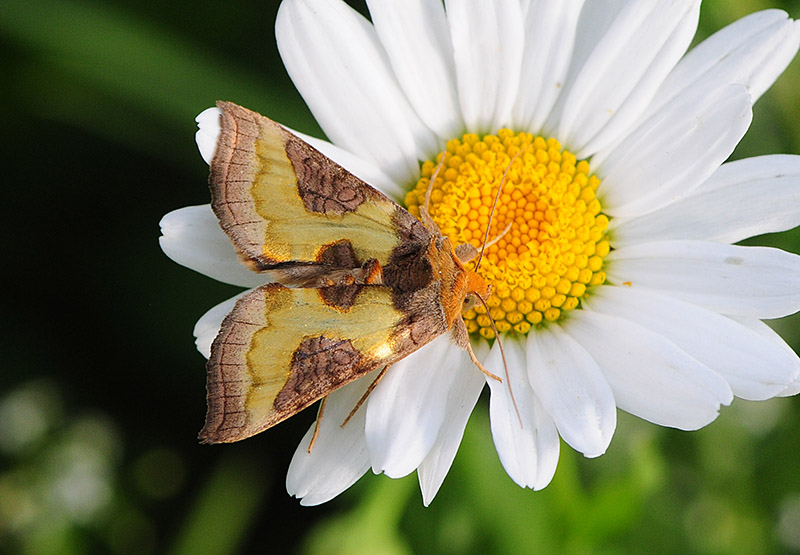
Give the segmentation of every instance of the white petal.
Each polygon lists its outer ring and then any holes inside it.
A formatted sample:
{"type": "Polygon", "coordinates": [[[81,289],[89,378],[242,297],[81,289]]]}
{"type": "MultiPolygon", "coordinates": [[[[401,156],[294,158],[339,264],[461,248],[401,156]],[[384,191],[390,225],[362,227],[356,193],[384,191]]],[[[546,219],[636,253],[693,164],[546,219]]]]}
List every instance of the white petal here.
{"type": "Polygon", "coordinates": [[[726,381],[662,336],[624,319],[583,309],[580,315],[567,321],[564,327],[594,358],[603,371],[610,385],[619,408],[656,424],[687,430],[702,428],[717,417],[720,404],[729,405],[733,395],[726,381]]]}
{"type": "Polygon", "coordinates": [[[329,396],[320,425],[319,435],[310,453],[308,449],[315,428],[313,424],[301,441],[290,464],[286,480],[286,487],[289,494],[301,499],[301,505],[310,506],[321,504],[335,497],[355,483],[369,468],[369,459],[364,436],[365,412],[362,407],[344,427],[340,426],[371,383],[377,373],[374,372],[341,388],[329,396]]]}
{"type": "Polygon", "coordinates": [[[593,169],[603,180],[597,193],[603,202],[604,212],[613,216],[636,216],[648,213],[677,200],[701,184],[727,159],[747,129],[752,119],[751,103],[743,85],[731,85],[702,97],[689,94],[677,97],[639,127],[606,157],[601,151],[592,161],[593,169]]]}
{"type": "Polygon", "coordinates": [[[453,381],[447,391],[445,402],[446,418],[439,431],[437,439],[417,470],[424,505],[428,506],[434,498],[451,466],[462,439],[467,422],[485,384],[484,375],[469,363],[470,367],[462,368],[453,373],[453,381]]]}
{"type": "Polygon", "coordinates": [[[463,131],[464,125],[460,111],[453,60],[453,49],[443,5],[439,2],[420,0],[368,0],[370,15],[381,42],[386,51],[395,74],[410,103],[425,123],[441,137],[447,140],[463,131]]]}
{"type": "Polygon", "coordinates": [[[518,91],[524,42],[522,11],[519,0],[496,0],[492,2],[475,2],[471,0],[444,0],[452,39],[457,82],[462,112],[467,128],[476,133],[493,132],[510,122],[511,109],[518,91]]]}
{"type": "Polygon", "coordinates": [[[394,76],[387,57],[371,24],[340,0],[285,0],[280,6],[276,23],[276,35],[280,52],[287,71],[320,125],[332,142],[349,151],[370,160],[395,180],[405,184],[419,175],[419,161],[438,149],[435,135],[422,123],[410,105],[394,76]]]}
{"type": "Polygon", "coordinates": [[[366,427],[366,435],[373,471],[377,473],[383,472],[394,479],[405,476],[417,468],[433,446],[447,417],[445,400],[450,389],[457,380],[464,379],[464,373],[478,371],[471,367],[468,356],[452,342],[447,334],[391,366],[368,400],[366,427]]]}
{"type": "Polygon", "coordinates": [[[725,163],[703,184],[680,200],[644,216],[623,221],[614,226],[615,247],[631,244],[671,239],[696,239],[732,243],[760,234],[788,230],[800,224],[800,155],[768,155],[725,163]]]}
{"type": "Polygon", "coordinates": [[[650,292],[634,287],[608,287],[599,287],[587,304],[593,310],[627,319],[665,337],[699,361],[718,373],[729,383],[734,394],[739,397],[751,400],[763,400],[776,396],[793,381],[798,372],[798,356],[788,353],[778,344],[749,328],[721,315],[667,296],[650,292]]]}
{"type": "Polygon", "coordinates": [[[394,181],[374,163],[333,144],[327,141],[320,139],[289,129],[294,134],[305,141],[348,171],[393,199],[397,201],[403,200],[406,189],[394,181]]]}
{"type": "Polygon", "coordinates": [[[800,391],[800,378],[797,378],[794,382],[778,394],[778,396],[785,397],[797,395],[800,391]]]}
{"type": "Polygon", "coordinates": [[[605,2],[587,2],[578,24],[578,42],[575,59],[566,82],[563,95],[554,113],[558,118],[555,135],[580,158],[586,158],[601,148],[614,143],[631,128],[645,110],[666,76],[673,68],[688,47],[696,29],[700,1],[679,0],[656,2],[628,2],[619,9],[617,5],[605,6],[605,2]],[[612,10],[616,12],[610,20],[612,10]]]}
{"type": "Polygon", "coordinates": [[[616,405],[610,388],[600,368],[587,352],[558,326],[550,326],[527,336],[527,370],[531,385],[542,405],[554,421],[561,437],[571,446],[588,457],[597,457],[605,452],[611,440],[616,424],[616,405]]]}
{"type": "Polygon", "coordinates": [[[744,317],[730,317],[734,320],[751,329],[752,329],[771,341],[782,350],[790,357],[794,357],[794,363],[796,371],[795,378],[793,382],[778,394],[778,396],[791,396],[800,393],[800,358],[778,333],[765,323],[756,319],[744,317]]]}
{"type": "Polygon", "coordinates": [[[800,43],[800,23],[788,19],[786,12],[778,10],[768,10],[751,14],[718,31],[689,52],[669,76],[653,102],[651,112],[656,110],[676,96],[688,90],[704,95],[724,85],[738,83],[747,86],[753,103],[766,91],[783,71],[794,56],[800,43]]]}
{"type": "Polygon", "coordinates": [[[220,131],[220,118],[221,112],[217,107],[212,107],[205,110],[198,115],[195,120],[198,125],[198,130],[195,135],[195,139],[199,150],[206,163],[210,165],[216,151],[217,141],[220,131]]]}
{"type": "Polygon", "coordinates": [[[210,356],[211,345],[218,334],[222,323],[224,319],[233,309],[237,300],[252,290],[247,290],[215,306],[206,312],[196,323],[193,332],[197,350],[208,359],[210,356]]]}
{"type": "Polygon", "coordinates": [[[512,124],[514,129],[526,129],[536,132],[540,130],[551,111],[562,89],[572,56],[578,19],[584,0],[562,0],[556,3],[549,0],[533,0],[525,12],[524,47],[519,90],[512,112],[512,124]]]}
{"type": "Polygon", "coordinates": [[[502,383],[487,378],[491,390],[490,407],[491,428],[494,442],[502,464],[508,474],[518,485],[538,490],[543,488],[551,481],[556,469],[559,450],[558,433],[552,419],[545,411],[536,397],[528,381],[525,354],[520,344],[513,340],[506,340],[504,344],[508,365],[508,377],[503,371],[503,365],[498,343],[495,344],[484,364],[491,371],[505,378],[502,383]]]}
{"type": "Polygon", "coordinates": [[[609,254],[607,272],[610,282],[618,285],[628,283],[636,287],[643,287],[663,291],[689,302],[725,314],[751,316],[758,318],[776,318],[800,311],[800,257],[775,248],[734,246],[700,241],[663,241],[622,247],[609,254]]]}
{"type": "Polygon", "coordinates": [[[246,268],[240,261],[233,245],[227,235],[222,230],[209,204],[182,208],[166,214],[160,222],[162,236],[158,239],[163,252],[174,261],[184,266],[225,283],[247,287],[254,287],[268,282],[265,277],[246,268]]]}

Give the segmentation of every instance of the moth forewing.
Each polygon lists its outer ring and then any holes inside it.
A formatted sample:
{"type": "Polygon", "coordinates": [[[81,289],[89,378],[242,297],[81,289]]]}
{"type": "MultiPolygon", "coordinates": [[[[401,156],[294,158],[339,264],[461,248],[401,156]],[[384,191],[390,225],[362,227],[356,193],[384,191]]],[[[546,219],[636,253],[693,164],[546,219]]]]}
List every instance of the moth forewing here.
{"type": "MultiPolygon", "coordinates": [[[[282,264],[317,263],[321,246],[345,240],[350,243],[361,260],[376,259],[384,265],[392,251],[401,241],[397,227],[409,228],[411,215],[406,212],[407,219],[398,215],[399,206],[383,194],[368,185],[275,122],[256,113],[231,103],[219,102],[221,129],[209,177],[213,209],[241,256],[257,271],[270,269],[282,264]]],[[[424,242],[431,236],[421,224],[413,230],[416,240],[424,242]]]]}

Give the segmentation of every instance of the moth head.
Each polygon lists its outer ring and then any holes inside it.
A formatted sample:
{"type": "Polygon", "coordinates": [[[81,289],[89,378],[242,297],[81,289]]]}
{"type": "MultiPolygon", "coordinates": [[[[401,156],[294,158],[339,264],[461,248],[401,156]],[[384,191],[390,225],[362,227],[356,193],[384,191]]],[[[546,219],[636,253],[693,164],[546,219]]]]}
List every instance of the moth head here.
{"type": "Polygon", "coordinates": [[[466,295],[465,300],[476,295],[480,296],[481,298],[486,299],[491,295],[491,286],[486,280],[474,271],[467,271],[466,295]]]}

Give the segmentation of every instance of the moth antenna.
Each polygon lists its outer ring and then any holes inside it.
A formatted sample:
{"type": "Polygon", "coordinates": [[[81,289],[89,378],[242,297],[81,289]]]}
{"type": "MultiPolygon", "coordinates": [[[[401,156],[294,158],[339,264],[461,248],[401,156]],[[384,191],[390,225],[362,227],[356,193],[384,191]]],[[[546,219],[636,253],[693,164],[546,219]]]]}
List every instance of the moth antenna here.
{"type": "Polygon", "coordinates": [[[521,428],[523,427],[523,422],[514,396],[509,374],[507,361],[504,349],[500,339],[500,335],[493,319],[489,313],[489,308],[483,298],[479,294],[475,293],[475,295],[480,301],[486,310],[486,314],[488,317],[493,331],[494,331],[496,340],[500,349],[502,359],[510,397],[520,424],[521,428]]]}
{"type": "Polygon", "coordinates": [[[383,378],[386,372],[391,365],[385,365],[378,375],[369,386],[365,392],[345,419],[341,425],[343,429],[351,419],[366,400],[371,393],[377,385],[379,381],[383,378]]]}
{"type": "Polygon", "coordinates": [[[317,416],[315,424],[315,428],[309,445],[307,451],[310,454],[315,443],[318,437],[320,429],[321,420],[323,416],[328,397],[327,396],[322,399],[319,407],[317,416]]]}
{"type": "Polygon", "coordinates": [[[424,204],[420,211],[421,215],[421,219],[428,229],[438,229],[438,228],[430,215],[428,211],[432,189],[440,171],[444,164],[446,151],[442,151],[442,156],[435,169],[430,179],[425,196],[424,204]]]}
{"type": "MultiPolygon", "coordinates": [[[[531,144],[527,145],[514,155],[507,165],[500,183],[491,208],[481,248],[478,259],[476,263],[475,270],[477,272],[485,250],[487,246],[487,242],[493,216],[501,193],[507,179],[508,174],[515,160],[529,148],[531,144]]],[[[510,229],[511,223],[497,238],[492,241],[492,244],[501,238],[510,229]]]]}
{"type": "Polygon", "coordinates": [[[511,228],[514,222],[510,222],[502,232],[497,236],[487,243],[485,244],[486,248],[490,247],[498,242],[511,228]]]}

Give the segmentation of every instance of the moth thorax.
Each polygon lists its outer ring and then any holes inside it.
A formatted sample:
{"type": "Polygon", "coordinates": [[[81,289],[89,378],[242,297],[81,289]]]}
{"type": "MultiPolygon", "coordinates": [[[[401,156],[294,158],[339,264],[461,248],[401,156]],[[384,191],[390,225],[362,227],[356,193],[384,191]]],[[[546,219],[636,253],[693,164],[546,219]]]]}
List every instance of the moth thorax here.
{"type": "Polygon", "coordinates": [[[472,271],[467,271],[466,280],[466,286],[465,290],[467,295],[477,294],[484,299],[488,298],[490,291],[490,286],[480,275],[472,271]]]}

